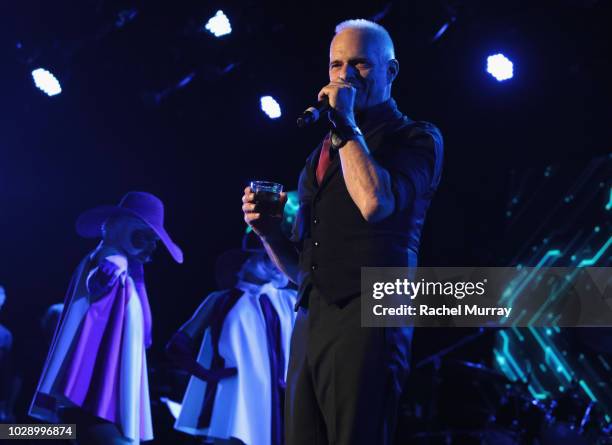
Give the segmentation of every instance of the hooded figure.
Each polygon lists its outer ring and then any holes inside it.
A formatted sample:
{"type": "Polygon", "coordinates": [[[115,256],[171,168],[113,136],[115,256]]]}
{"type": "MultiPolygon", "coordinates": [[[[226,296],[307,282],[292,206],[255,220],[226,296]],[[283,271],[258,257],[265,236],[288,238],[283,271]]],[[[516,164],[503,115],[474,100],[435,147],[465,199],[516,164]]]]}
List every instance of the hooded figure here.
{"type": "Polygon", "coordinates": [[[149,397],[145,348],[151,346],[152,334],[151,312],[144,281],[143,264],[150,261],[159,239],[178,263],[183,261],[182,251],[170,238],[164,227],[164,212],[162,202],[152,194],[141,192],[128,192],[118,205],[98,207],[81,214],[76,223],[77,232],[83,237],[102,237],[102,243],[82,260],[72,277],[62,311],[30,410],[30,416],[50,422],[78,423],[80,443],[136,443],[153,439],[149,397]]]}

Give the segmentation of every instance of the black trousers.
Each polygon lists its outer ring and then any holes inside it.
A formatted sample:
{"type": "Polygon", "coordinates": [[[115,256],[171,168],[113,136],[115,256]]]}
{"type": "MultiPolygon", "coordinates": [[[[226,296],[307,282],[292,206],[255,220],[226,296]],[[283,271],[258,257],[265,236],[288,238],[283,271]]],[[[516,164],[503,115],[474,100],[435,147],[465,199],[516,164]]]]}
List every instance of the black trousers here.
{"type": "Polygon", "coordinates": [[[300,307],[298,312],[292,337],[285,404],[285,445],[385,445],[393,442],[398,404],[408,371],[412,328],[361,328],[360,299],[356,297],[345,304],[328,304],[316,290],[312,289],[307,297],[308,308],[300,307]]]}

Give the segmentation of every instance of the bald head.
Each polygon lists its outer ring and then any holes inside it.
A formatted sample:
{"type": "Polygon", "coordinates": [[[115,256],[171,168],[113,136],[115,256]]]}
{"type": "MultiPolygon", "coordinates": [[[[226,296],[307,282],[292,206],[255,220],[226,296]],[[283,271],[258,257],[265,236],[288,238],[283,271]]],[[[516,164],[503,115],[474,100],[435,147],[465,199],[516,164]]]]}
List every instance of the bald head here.
{"type": "Polygon", "coordinates": [[[374,22],[364,19],[353,19],[340,22],[335,29],[335,34],[337,35],[346,30],[351,30],[363,35],[369,40],[374,41],[379,49],[382,61],[385,62],[395,58],[394,45],[392,40],[387,30],[382,26],[374,22]]]}

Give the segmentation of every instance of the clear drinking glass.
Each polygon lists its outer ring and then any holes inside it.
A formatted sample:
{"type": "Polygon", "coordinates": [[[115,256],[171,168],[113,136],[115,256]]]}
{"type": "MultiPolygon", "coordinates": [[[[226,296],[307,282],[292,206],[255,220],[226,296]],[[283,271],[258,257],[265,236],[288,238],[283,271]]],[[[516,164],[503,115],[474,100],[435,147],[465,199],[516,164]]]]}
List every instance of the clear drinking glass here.
{"type": "Polygon", "coordinates": [[[282,212],[281,204],[280,200],[283,189],[283,185],[278,183],[266,181],[250,181],[250,187],[255,195],[256,212],[269,215],[280,216],[282,212]]]}

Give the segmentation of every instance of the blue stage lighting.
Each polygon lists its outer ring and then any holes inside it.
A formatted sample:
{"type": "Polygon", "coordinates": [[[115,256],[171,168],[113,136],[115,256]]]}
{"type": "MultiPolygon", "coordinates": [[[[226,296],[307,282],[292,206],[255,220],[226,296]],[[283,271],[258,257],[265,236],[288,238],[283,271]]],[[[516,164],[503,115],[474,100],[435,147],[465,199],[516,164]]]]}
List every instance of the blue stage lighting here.
{"type": "Polygon", "coordinates": [[[273,97],[269,96],[263,96],[260,100],[261,105],[261,109],[267,114],[270,119],[275,119],[281,116],[281,109],[278,103],[273,97]]]}
{"type": "Polygon", "coordinates": [[[62,90],[59,82],[55,76],[50,72],[42,68],[39,68],[32,71],[32,75],[35,85],[42,91],[49,96],[53,96],[59,94],[62,90]]]}
{"type": "Polygon", "coordinates": [[[499,81],[507,80],[513,77],[513,63],[502,54],[500,53],[498,54],[492,55],[487,58],[487,67],[486,71],[499,81]]]}
{"type": "Polygon", "coordinates": [[[216,15],[209,19],[205,26],[205,29],[212,33],[216,37],[220,37],[224,35],[230,34],[232,30],[229,19],[225,15],[220,9],[216,14],[216,15]]]}

